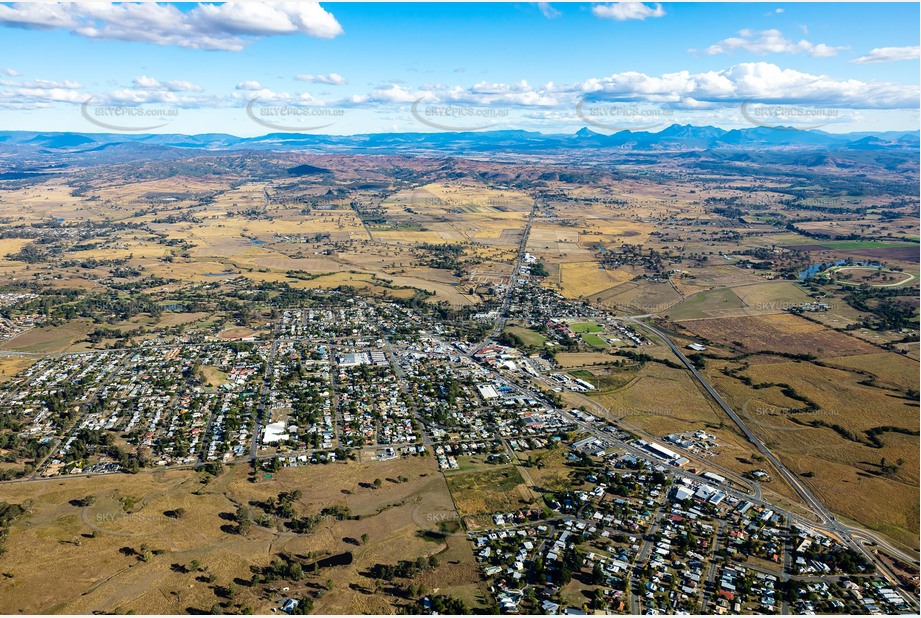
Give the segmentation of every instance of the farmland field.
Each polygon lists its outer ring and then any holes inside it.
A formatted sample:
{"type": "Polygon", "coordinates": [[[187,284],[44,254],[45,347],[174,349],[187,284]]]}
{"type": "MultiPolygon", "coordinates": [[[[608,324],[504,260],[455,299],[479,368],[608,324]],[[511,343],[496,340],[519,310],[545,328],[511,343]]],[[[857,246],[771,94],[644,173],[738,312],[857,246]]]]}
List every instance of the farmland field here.
{"type": "Polygon", "coordinates": [[[778,314],[758,317],[695,319],[682,321],[682,326],[698,336],[725,346],[730,346],[745,352],[782,351],[800,355],[813,354],[827,357],[876,352],[874,347],[855,338],[829,329],[800,317],[789,314],[778,314]]]}

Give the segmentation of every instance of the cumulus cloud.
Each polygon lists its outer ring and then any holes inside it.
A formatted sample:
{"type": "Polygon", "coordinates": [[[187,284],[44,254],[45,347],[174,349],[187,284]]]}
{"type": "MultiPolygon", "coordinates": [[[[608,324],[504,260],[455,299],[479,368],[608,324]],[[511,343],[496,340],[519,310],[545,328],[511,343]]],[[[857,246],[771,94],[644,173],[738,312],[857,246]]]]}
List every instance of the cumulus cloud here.
{"type": "Polygon", "coordinates": [[[613,19],[618,21],[635,20],[644,20],[651,17],[656,18],[664,16],[665,12],[661,4],[656,3],[653,8],[641,2],[617,2],[608,4],[598,4],[592,7],[592,11],[595,16],[600,18],[613,19]]]}
{"type": "Polygon", "coordinates": [[[780,30],[770,29],[759,32],[748,30],[739,31],[739,36],[727,38],[707,47],[704,51],[708,55],[728,54],[741,50],[760,55],[764,55],[772,53],[805,53],[814,57],[827,57],[834,56],[840,51],[848,47],[834,47],[822,43],[814,44],[804,39],[797,42],[786,38],[780,30]]]}
{"type": "Polygon", "coordinates": [[[297,75],[295,79],[303,82],[333,85],[344,85],[348,83],[344,77],[336,73],[331,73],[327,74],[307,74],[297,75]]]}
{"type": "Polygon", "coordinates": [[[907,46],[903,47],[893,47],[875,48],[865,55],[857,58],[852,61],[854,63],[864,64],[910,60],[917,60],[921,55],[921,46],[907,46]]]}
{"type": "Polygon", "coordinates": [[[192,82],[181,80],[175,80],[163,82],[151,77],[142,75],[133,80],[133,84],[137,88],[152,90],[162,90],[176,92],[203,92],[204,90],[201,86],[192,82]]]}
{"type": "Polygon", "coordinates": [[[66,80],[62,82],[40,79],[27,81],[4,79],[0,79],[0,109],[26,110],[51,107],[56,104],[67,103],[82,103],[90,95],[81,91],[82,86],[77,82],[66,80]]]}
{"type": "Polygon", "coordinates": [[[14,69],[10,68],[7,68],[2,70],[3,74],[8,76],[15,77],[21,75],[19,72],[14,69]]]}
{"type": "Polygon", "coordinates": [[[327,107],[334,103],[334,101],[321,99],[305,92],[299,92],[276,91],[261,85],[256,82],[244,82],[240,85],[254,86],[258,84],[259,88],[243,88],[237,87],[233,93],[221,102],[223,106],[238,106],[256,103],[260,105],[271,104],[282,104],[294,106],[327,107]]]}
{"type": "Polygon", "coordinates": [[[647,104],[687,113],[705,111],[713,112],[738,106],[745,102],[772,104],[797,104],[849,109],[917,109],[918,86],[852,79],[841,79],[783,68],[767,62],[738,63],[725,69],[700,72],[683,71],[654,75],[630,71],[563,84],[549,83],[533,85],[524,80],[513,82],[480,82],[466,85],[383,83],[363,92],[337,98],[316,98],[309,93],[274,91],[255,81],[240,82],[229,92],[206,93],[197,84],[181,81],[165,81],[144,75],[135,78],[129,85],[106,92],[87,92],[78,82],[35,79],[0,78],[0,108],[27,109],[72,103],[81,104],[91,99],[94,105],[141,105],[155,103],[181,108],[200,108],[211,109],[243,106],[258,100],[260,105],[273,103],[332,108],[374,108],[382,112],[404,109],[418,102],[427,105],[446,105],[512,110],[534,115],[571,114],[581,101],[603,101],[647,104]]]}
{"type": "Polygon", "coordinates": [[[365,95],[353,95],[341,102],[347,104],[378,104],[382,103],[397,104],[402,104],[413,103],[421,98],[435,100],[434,94],[423,91],[413,92],[399,84],[391,84],[386,86],[380,86],[373,88],[369,94],[365,95]]]}
{"type": "Polygon", "coordinates": [[[333,15],[314,2],[234,2],[219,4],[199,4],[185,12],[172,5],[152,3],[128,3],[76,2],[72,3],[26,3],[0,4],[0,25],[30,29],[63,29],[88,38],[141,42],[195,49],[239,51],[254,40],[265,36],[299,34],[319,38],[332,38],[342,33],[342,28],[333,15]]]}
{"type": "Polygon", "coordinates": [[[418,102],[430,104],[462,105],[473,107],[536,108],[548,108],[559,105],[568,105],[565,92],[550,83],[540,87],[533,87],[525,80],[513,83],[498,83],[482,82],[469,86],[424,85],[416,89],[412,89],[399,84],[388,84],[375,87],[367,94],[357,94],[342,100],[337,104],[350,106],[411,104],[418,102]]]}
{"type": "Polygon", "coordinates": [[[583,93],[620,101],[645,101],[669,104],[676,107],[687,107],[710,103],[717,104],[735,104],[750,100],[761,102],[816,104],[849,108],[905,109],[916,108],[919,94],[917,86],[878,82],[864,82],[853,79],[840,80],[779,67],[770,62],[739,63],[724,70],[693,73],[686,71],[653,76],[637,72],[617,73],[607,77],[586,80],[579,86],[583,93]]]}
{"type": "Polygon", "coordinates": [[[222,97],[184,93],[162,89],[153,89],[125,88],[102,94],[93,96],[88,99],[95,105],[139,106],[154,103],[174,107],[188,109],[210,108],[221,106],[222,97]]]}

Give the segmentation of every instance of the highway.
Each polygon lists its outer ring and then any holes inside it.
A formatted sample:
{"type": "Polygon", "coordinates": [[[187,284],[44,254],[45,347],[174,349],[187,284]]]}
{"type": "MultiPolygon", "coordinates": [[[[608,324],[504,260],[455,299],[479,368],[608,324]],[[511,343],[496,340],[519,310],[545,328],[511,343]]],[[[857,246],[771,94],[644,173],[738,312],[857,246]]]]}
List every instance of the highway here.
{"type": "Polygon", "coordinates": [[[498,312],[493,330],[481,341],[468,349],[473,352],[483,347],[489,339],[497,337],[501,333],[504,328],[514,289],[524,260],[524,256],[532,225],[538,206],[537,202],[534,201],[530,212],[519,244],[516,262],[511,275],[510,275],[508,287],[501,307],[498,312]]]}
{"type": "MultiPolygon", "coordinates": [[[[666,344],[725,413],[739,428],[743,434],[774,467],[807,505],[821,520],[820,528],[840,539],[846,545],[864,555],[867,560],[875,565],[885,577],[896,586],[895,589],[915,608],[919,607],[917,601],[906,594],[898,586],[899,580],[891,570],[861,543],[854,539],[856,529],[840,522],[836,518],[799,478],[782,463],[747,426],[743,421],[722,398],[672,340],[659,329],[633,317],[626,317],[625,320],[638,327],[654,334],[666,344]]],[[[856,535],[865,538],[873,537],[864,531],[860,531],[856,535]]],[[[918,562],[912,558],[911,563],[918,562]]]]}

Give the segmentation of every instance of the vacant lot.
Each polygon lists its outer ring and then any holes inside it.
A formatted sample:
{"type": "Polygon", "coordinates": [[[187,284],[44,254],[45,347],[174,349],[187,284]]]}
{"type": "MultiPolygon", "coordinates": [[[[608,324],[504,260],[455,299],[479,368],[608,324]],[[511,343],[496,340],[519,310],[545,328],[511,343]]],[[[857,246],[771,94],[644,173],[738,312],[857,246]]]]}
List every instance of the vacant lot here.
{"type": "Polygon", "coordinates": [[[447,473],[446,478],[458,512],[470,522],[484,524],[488,521],[482,517],[499,511],[503,513],[536,504],[537,495],[528,488],[516,466],[504,466],[482,471],[447,473]]]}
{"type": "Polygon", "coordinates": [[[547,340],[545,336],[534,330],[527,328],[515,326],[510,326],[504,330],[516,336],[522,341],[524,345],[533,348],[542,349],[547,340]]]}
{"type": "Polygon", "coordinates": [[[93,327],[88,321],[80,320],[74,320],[63,325],[54,327],[43,327],[30,330],[1,344],[3,349],[25,352],[36,352],[49,353],[64,352],[70,350],[77,341],[82,340],[93,327]]]}

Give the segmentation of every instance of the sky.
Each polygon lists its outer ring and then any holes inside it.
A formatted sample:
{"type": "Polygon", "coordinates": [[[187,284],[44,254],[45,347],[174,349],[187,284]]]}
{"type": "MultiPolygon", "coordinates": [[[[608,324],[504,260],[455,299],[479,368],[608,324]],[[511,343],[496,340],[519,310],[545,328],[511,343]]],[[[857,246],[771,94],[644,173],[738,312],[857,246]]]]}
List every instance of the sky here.
{"type": "Polygon", "coordinates": [[[785,127],[841,132],[919,129],[919,3],[545,3],[459,4],[270,3],[244,1],[235,3],[0,3],[0,130],[260,135],[277,132],[342,134],[514,129],[567,134],[585,127],[600,133],[634,130],[656,131],[672,124],[714,125],[724,128],[785,127]]]}

